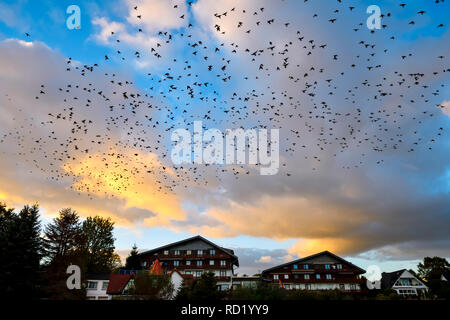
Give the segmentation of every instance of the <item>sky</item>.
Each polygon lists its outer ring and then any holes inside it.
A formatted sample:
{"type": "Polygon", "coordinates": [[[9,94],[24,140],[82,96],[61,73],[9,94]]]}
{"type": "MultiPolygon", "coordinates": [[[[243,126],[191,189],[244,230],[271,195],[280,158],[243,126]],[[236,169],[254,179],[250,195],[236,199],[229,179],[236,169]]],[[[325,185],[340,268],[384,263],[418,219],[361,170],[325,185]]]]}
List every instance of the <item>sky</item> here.
{"type": "Polygon", "coordinates": [[[97,214],[115,220],[116,249],[123,258],[135,243],[142,251],[199,234],[224,247],[233,248],[240,259],[239,274],[253,274],[277,264],[325,250],[342,256],[361,267],[379,266],[382,272],[414,267],[426,256],[450,257],[450,145],[447,132],[450,127],[450,37],[448,29],[450,3],[446,1],[395,1],[193,0],[25,1],[0,1],[0,201],[16,208],[33,202],[40,205],[44,224],[50,222],[62,208],[71,207],[83,217],[97,214]],[[192,129],[193,121],[202,121],[204,128],[233,129],[270,128],[280,129],[280,169],[276,175],[263,176],[256,165],[217,165],[191,164],[180,167],[171,163],[171,132],[178,128],[192,129]],[[368,5],[380,6],[382,29],[371,31],[366,25],[368,5]],[[80,7],[81,28],[70,30],[66,24],[68,6],[75,4],[80,7]]]}

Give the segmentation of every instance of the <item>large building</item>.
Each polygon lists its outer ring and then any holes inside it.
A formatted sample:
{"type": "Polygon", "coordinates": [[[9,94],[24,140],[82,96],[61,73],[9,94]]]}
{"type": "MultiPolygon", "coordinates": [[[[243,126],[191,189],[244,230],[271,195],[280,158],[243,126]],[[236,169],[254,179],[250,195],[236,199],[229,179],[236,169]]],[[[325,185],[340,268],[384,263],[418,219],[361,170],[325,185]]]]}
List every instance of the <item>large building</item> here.
{"type": "Polygon", "coordinates": [[[328,251],[324,251],[319,253],[287,263],[267,269],[262,272],[262,278],[286,289],[319,290],[329,290],[336,289],[349,292],[359,292],[361,289],[361,282],[360,275],[366,273],[364,270],[336,255],[328,251]]]}
{"type": "Polygon", "coordinates": [[[195,279],[200,277],[204,272],[209,271],[215,273],[218,285],[221,290],[231,289],[232,279],[234,275],[234,267],[239,267],[238,257],[234,255],[233,250],[221,247],[206,239],[200,236],[190,238],[147,251],[143,252],[139,254],[141,265],[144,269],[150,269],[156,259],[161,263],[164,273],[168,274],[174,270],[178,270],[181,274],[190,275],[195,279]]]}

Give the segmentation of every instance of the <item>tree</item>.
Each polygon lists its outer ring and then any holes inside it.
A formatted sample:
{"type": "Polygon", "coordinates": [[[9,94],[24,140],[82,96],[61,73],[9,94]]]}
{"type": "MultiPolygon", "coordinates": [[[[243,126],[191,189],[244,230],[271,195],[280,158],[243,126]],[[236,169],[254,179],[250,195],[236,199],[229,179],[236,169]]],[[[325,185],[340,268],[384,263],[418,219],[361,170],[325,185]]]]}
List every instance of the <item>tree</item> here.
{"type": "Polygon", "coordinates": [[[43,276],[45,283],[45,293],[47,298],[54,299],[79,299],[85,297],[84,290],[69,290],[66,284],[67,276],[66,271],[68,266],[72,264],[77,265],[84,271],[86,270],[86,258],[82,250],[82,246],[84,237],[82,231],[80,219],[76,211],[67,208],[61,210],[58,217],[53,219],[52,223],[46,226],[44,234],[44,241],[45,263],[46,271],[43,276]]]}
{"type": "Polygon", "coordinates": [[[39,292],[38,291],[41,251],[41,245],[39,215],[39,207],[36,205],[31,206],[26,206],[17,214],[11,209],[7,209],[5,204],[0,204],[0,289],[0,297],[5,298],[36,298],[39,292]]]}
{"type": "Polygon", "coordinates": [[[141,272],[136,275],[134,282],[134,288],[132,294],[134,297],[134,299],[144,300],[148,300],[167,299],[171,298],[173,293],[174,287],[171,281],[170,276],[166,275],[152,275],[146,272],[141,272]]]}
{"type": "Polygon", "coordinates": [[[72,256],[79,250],[83,237],[80,220],[77,212],[69,208],[60,210],[58,217],[53,219],[52,223],[46,226],[45,231],[45,235],[44,246],[47,263],[52,264],[67,263],[71,256],[72,256]]]}
{"type": "Polygon", "coordinates": [[[219,300],[223,298],[224,294],[218,290],[217,283],[215,276],[213,272],[204,272],[199,280],[193,282],[192,284],[187,282],[183,284],[183,285],[178,293],[176,298],[180,300],[219,300]]]}
{"type": "Polygon", "coordinates": [[[87,258],[87,273],[108,273],[117,267],[117,254],[113,253],[115,249],[113,233],[114,225],[110,218],[106,219],[98,216],[94,217],[89,217],[82,223],[82,229],[84,238],[83,249],[87,258]]]}
{"type": "Polygon", "coordinates": [[[130,270],[140,270],[141,268],[140,259],[138,255],[138,249],[136,245],[137,244],[134,244],[131,251],[130,252],[129,256],[126,258],[126,262],[125,269],[130,270]]]}
{"type": "Polygon", "coordinates": [[[418,275],[427,281],[434,280],[439,280],[444,273],[450,272],[450,265],[445,258],[437,257],[425,257],[423,263],[418,263],[418,275]]]}
{"type": "Polygon", "coordinates": [[[442,281],[441,278],[442,274],[450,272],[450,265],[445,258],[437,257],[425,257],[423,263],[418,263],[418,275],[427,281],[427,285],[429,289],[431,296],[439,298],[450,299],[450,286],[447,281],[442,281]]]}

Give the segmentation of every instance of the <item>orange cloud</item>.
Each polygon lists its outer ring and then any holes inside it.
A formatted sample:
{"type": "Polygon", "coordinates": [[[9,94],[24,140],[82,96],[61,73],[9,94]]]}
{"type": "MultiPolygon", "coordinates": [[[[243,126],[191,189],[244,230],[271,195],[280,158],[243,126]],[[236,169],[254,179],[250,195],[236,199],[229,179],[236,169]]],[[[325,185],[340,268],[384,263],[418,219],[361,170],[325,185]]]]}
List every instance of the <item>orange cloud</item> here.
{"type": "Polygon", "coordinates": [[[166,182],[174,178],[175,172],[171,169],[166,167],[158,160],[157,155],[152,153],[144,154],[139,151],[133,150],[127,151],[112,149],[107,153],[97,153],[93,155],[87,155],[80,159],[68,162],[63,165],[64,170],[76,179],[71,188],[79,192],[100,198],[106,199],[115,198],[124,201],[124,209],[137,208],[150,211],[157,215],[158,221],[168,223],[169,219],[180,220],[185,219],[185,215],[181,207],[181,203],[177,196],[166,187],[166,182]]]}

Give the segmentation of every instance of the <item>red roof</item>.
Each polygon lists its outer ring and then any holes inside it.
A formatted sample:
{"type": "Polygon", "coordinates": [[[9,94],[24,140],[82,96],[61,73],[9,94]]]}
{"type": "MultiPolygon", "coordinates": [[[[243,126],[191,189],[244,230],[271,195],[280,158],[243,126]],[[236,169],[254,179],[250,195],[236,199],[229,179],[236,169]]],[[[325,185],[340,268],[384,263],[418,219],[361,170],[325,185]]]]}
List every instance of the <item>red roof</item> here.
{"type": "Polygon", "coordinates": [[[111,274],[107,290],[107,294],[121,294],[131,278],[134,278],[134,274],[111,274]]]}
{"type": "Polygon", "coordinates": [[[149,271],[150,274],[158,275],[162,275],[163,274],[162,263],[157,259],[156,259],[153,264],[150,270],[149,271]]]}

